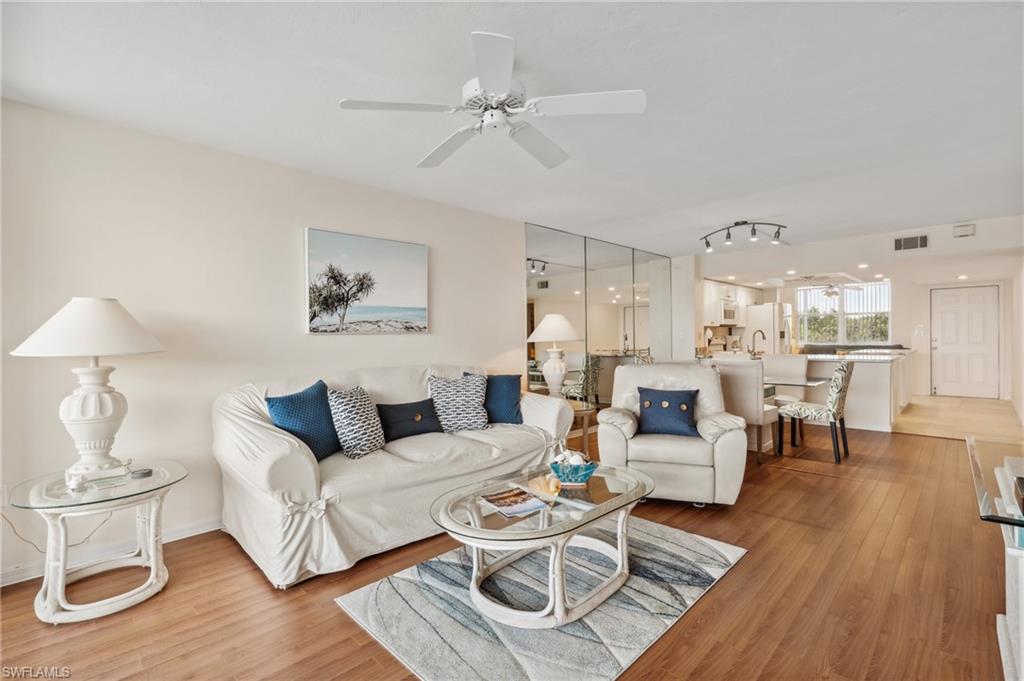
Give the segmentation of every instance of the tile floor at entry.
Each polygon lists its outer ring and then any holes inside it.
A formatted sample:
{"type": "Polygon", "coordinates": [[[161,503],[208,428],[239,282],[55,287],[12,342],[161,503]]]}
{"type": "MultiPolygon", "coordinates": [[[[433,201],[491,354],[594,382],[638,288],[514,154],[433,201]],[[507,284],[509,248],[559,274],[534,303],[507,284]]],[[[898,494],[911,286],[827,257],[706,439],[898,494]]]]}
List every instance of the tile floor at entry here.
{"type": "Polygon", "coordinates": [[[1024,441],[1024,430],[1011,402],[1006,400],[916,395],[897,418],[893,426],[895,432],[963,440],[968,434],[1000,440],[1024,441]]]}

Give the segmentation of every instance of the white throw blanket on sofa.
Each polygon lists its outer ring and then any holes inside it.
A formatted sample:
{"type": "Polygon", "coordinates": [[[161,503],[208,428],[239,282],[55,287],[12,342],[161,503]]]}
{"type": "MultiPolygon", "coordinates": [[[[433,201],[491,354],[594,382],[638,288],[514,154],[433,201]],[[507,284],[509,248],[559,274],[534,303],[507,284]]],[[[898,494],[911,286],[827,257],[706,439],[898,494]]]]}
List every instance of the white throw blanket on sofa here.
{"type": "Polygon", "coordinates": [[[418,366],[358,370],[262,384],[246,384],[223,393],[213,405],[214,454],[223,471],[224,503],[223,524],[275,586],[284,587],[314,575],[346,569],[362,558],[442,532],[429,515],[431,501],[454,487],[515,471],[543,461],[551,443],[566,437],[574,415],[565,400],[527,393],[522,396],[523,425],[497,424],[484,430],[453,433],[431,433],[394,440],[378,451],[353,460],[338,452],[318,463],[304,443],[271,423],[264,398],[299,391],[321,378],[335,390],[362,386],[376,403],[402,403],[427,399],[427,376],[461,377],[463,371],[486,373],[478,367],[418,366]]]}

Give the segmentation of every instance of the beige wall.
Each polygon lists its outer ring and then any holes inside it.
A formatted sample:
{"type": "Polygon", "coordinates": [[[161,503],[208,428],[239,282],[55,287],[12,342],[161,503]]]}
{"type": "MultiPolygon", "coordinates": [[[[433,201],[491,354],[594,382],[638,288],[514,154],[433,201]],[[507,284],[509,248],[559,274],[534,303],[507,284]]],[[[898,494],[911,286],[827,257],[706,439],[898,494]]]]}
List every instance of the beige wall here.
{"type": "MultiPolygon", "coordinates": [[[[221,510],[219,471],[210,453],[210,404],[221,390],[250,380],[308,374],[327,368],[457,362],[483,365],[493,370],[522,372],[525,353],[524,229],[522,224],[310,174],[185,143],[5,101],[3,111],[3,396],[2,469],[4,485],[65,467],[73,460],[73,447],[57,418],[57,404],[74,387],[73,360],[12,358],[6,354],[74,295],[117,297],[169,350],[161,355],[113,358],[113,383],[129,398],[129,413],[114,451],[124,457],[168,457],[185,463],[191,476],[168,495],[164,529],[171,538],[217,526],[221,510]],[[429,335],[318,337],[304,334],[304,229],[309,226],[424,243],[429,246],[429,335]]],[[[3,528],[2,567],[7,581],[40,570],[40,556],[3,528]]],[[[71,556],[81,558],[111,550],[127,537],[128,519],[116,517],[71,556]]],[[[43,525],[32,513],[5,510],[25,534],[42,543],[43,525]]],[[[72,541],[80,540],[98,521],[90,519],[72,524],[72,541]]]]}

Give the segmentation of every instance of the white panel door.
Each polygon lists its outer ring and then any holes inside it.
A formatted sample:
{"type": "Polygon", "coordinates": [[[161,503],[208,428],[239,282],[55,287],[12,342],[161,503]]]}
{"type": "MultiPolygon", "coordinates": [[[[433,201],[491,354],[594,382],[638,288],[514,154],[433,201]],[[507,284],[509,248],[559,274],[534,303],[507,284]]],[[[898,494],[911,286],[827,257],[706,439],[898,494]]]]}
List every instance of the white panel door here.
{"type": "Polygon", "coordinates": [[[995,398],[999,397],[999,348],[998,289],[995,285],[931,290],[931,317],[932,339],[931,367],[933,394],[953,396],[995,398]]]}

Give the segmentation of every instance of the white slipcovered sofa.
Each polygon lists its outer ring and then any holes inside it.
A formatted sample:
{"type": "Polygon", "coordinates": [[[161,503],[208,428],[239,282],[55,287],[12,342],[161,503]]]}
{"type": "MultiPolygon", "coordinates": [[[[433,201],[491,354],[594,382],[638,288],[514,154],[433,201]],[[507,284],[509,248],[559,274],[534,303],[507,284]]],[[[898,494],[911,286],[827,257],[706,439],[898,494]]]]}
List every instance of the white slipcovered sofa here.
{"type": "Polygon", "coordinates": [[[623,365],[615,368],[612,407],[598,412],[598,435],[600,459],[603,464],[634,468],[650,475],[657,483],[652,497],[701,503],[733,504],[737,499],[745,471],[747,442],[744,418],[726,413],[719,374],[716,369],[690,362],[647,365],[623,365]],[[639,387],[668,390],[699,389],[695,411],[696,424],[700,437],[658,434],[638,434],[639,387]]]}
{"type": "Polygon", "coordinates": [[[478,367],[414,366],[355,370],[237,387],[219,395],[213,406],[213,453],[223,472],[223,525],[276,587],[283,588],[314,575],[346,569],[363,557],[441,533],[428,514],[432,500],[452,488],[542,463],[552,442],[566,437],[574,415],[565,400],[529,393],[521,395],[522,425],[496,424],[482,430],[452,434],[430,433],[394,440],[380,450],[354,460],[338,452],[318,463],[305,443],[272,425],[264,398],[303,390],[319,378],[336,390],[362,386],[376,403],[403,403],[427,399],[427,376],[460,377],[464,371],[487,373],[478,367]]]}

